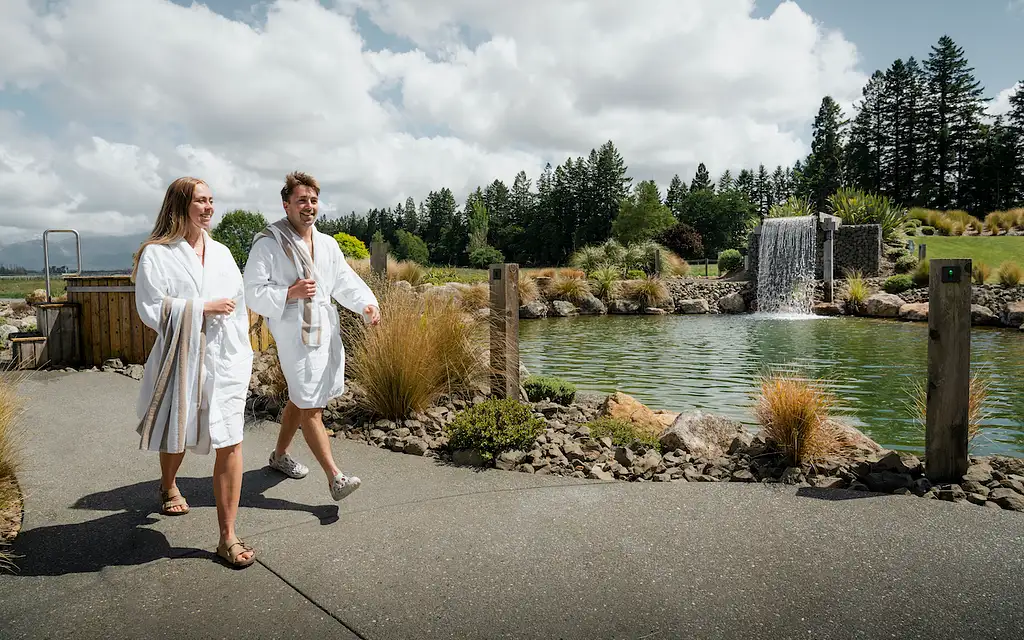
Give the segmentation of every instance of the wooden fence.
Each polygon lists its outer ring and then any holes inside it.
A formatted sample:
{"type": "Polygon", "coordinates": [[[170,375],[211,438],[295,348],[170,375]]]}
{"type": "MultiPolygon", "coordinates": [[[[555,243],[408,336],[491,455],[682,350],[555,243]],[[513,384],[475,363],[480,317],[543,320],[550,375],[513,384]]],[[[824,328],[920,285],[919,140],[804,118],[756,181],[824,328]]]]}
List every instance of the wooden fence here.
{"type": "MultiPolygon", "coordinates": [[[[142,323],[136,309],[135,288],[129,276],[66,276],[68,302],[79,305],[79,321],[82,350],[82,362],[84,366],[100,366],[109,358],[119,358],[124,364],[144,364],[155,341],[156,332],[142,323]]],[[[273,342],[268,328],[264,322],[258,331],[250,331],[250,340],[254,350],[263,350],[273,342]]],[[[255,324],[259,316],[249,309],[250,328],[255,324]]]]}

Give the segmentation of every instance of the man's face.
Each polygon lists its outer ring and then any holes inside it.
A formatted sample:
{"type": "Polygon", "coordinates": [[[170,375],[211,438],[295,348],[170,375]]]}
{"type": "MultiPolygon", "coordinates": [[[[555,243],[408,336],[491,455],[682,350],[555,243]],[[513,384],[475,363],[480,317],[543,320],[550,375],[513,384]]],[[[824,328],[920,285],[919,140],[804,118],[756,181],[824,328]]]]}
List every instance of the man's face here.
{"type": "Polygon", "coordinates": [[[317,193],[312,187],[301,185],[293,190],[288,201],[283,203],[288,220],[297,231],[304,231],[313,227],[318,213],[319,202],[317,193]]]}

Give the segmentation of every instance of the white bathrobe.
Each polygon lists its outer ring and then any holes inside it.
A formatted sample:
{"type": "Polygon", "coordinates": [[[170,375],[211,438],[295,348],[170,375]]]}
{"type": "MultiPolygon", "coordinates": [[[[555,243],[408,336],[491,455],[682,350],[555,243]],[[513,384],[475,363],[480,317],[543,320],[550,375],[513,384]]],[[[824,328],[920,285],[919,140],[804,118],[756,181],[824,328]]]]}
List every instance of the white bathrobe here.
{"type": "MultiPolygon", "coordinates": [[[[338,311],[331,302],[332,298],[349,310],[362,316],[367,305],[379,306],[375,295],[347,262],[335,239],[314,229],[313,234],[314,251],[312,257],[317,285],[316,295],[310,303],[320,305],[320,318],[323,325],[322,342],[317,347],[305,344],[302,337],[302,321],[297,300],[287,300],[287,290],[301,277],[294,261],[288,258],[280,244],[272,237],[259,238],[253,243],[244,271],[246,302],[253,311],[265,317],[276,344],[279,360],[287,383],[290,402],[303,409],[324,408],[330,400],[343,394],[345,354],[340,332],[338,311]]],[[[306,251],[305,242],[289,227],[290,231],[306,251]]]]}
{"type": "Polygon", "coordinates": [[[140,257],[135,286],[136,306],[142,321],[157,332],[157,338],[147,360],[137,407],[141,450],[178,453],[187,449],[206,455],[210,450],[235,445],[242,441],[245,404],[252,369],[253,353],[248,333],[249,325],[241,274],[227,247],[217,242],[204,232],[205,248],[204,264],[185,240],[166,245],[148,245],[140,257]],[[231,315],[203,315],[204,302],[230,297],[237,303],[231,315]]]}

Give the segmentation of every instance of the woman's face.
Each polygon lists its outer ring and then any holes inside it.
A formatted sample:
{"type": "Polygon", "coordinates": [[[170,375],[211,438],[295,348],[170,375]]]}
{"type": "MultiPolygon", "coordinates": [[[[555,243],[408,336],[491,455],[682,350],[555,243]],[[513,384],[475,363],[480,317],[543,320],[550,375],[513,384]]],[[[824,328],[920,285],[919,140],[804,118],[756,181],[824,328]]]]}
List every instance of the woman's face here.
{"type": "Polygon", "coordinates": [[[209,231],[214,210],[212,193],[207,185],[203,183],[199,183],[195,186],[191,204],[188,210],[188,219],[191,224],[200,229],[209,231]]]}

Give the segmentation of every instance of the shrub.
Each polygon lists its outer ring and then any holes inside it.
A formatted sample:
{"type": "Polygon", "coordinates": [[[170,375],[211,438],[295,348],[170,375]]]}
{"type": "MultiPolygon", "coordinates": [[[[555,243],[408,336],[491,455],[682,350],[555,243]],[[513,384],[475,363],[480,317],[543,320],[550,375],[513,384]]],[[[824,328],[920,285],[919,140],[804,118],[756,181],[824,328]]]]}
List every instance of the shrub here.
{"type": "Polygon", "coordinates": [[[918,258],[911,254],[904,254],[895,260],[895,269],[897,273],[909,273],[917,266],[918,258]]]}
{"type": "Polygon", "coordinates": [[[403,230],[398,230],[396,233],[398,243],[394,251],[396,257],[400,260],[408,260],[423,265],[429,264],[429,250],[424,240],[418,236],[403,230]]]}
{"type": "Polygon", "coordinates": [[[984,284],[990,279],[992,272],[991,267],[985,263],[980,261],[974,261],[972,269],[972,278],[974,283],[980,285],[984,284]]]}
{"type": "Polygon", "coordinates": [[[615,268],[606,266],[598,269],[591,273],[592,285],[594,295],[600,299],[606,301],[613,299],[617,294],[619,286],[618,280],[620,276],[620,272],[615,268]]]}
{"type": "Polygon", "coordinates": [[[912,279],[915,285],[919,287],[925,287],[929,286],[930,272],[930,261],[927,259],[919,262],[911,274],[912,279]]]}
{"type": "Polygon", "coordinates": [[[862,306],[870,294],[868,287],[865,280],[859,271],[854,271],[847,274],[848,291],[847,300],[854,308],[858,308],[862,306]]]}
{"type": "Polygon", "coordinates": [[[828,202],[832,214],[841,218],[844,224],[854,225],[859,224],[880,224],[882,231],[883,239],[887,240],[894,237],[903,224],[908,214],[907,210],[891,202],[887,196],[862,192],[854,189],[842,188],[828,198],[828,202]]]}
{"type": "Polygon", "coordinates": [[[920,235],[929,236],[935,235],[936,231],[935,227],[931,226],[923,226],[918,229],[918,232],[920,235]]]}
{"type": "Polygon", "coordinates": [[[386,320],[375,327],[367,326],[353,314],[344,314],[343,333],[350,351],[348,372],[361,391],[356,397],[364,411],[375,418],[404,419],[411,411],[422,412],[442,395],[467,395],[486,378],[486,370],[479,354],[484,347],[481,323],[467,324],[460,309],[451,299],[420,296],[384,282],[376,292],[386,320]]]}
{"type": "Polygon", "coordinates": [[[774,218],[781,217],[793,217],[814,215],[813,207],[808,198],[791,198],[782,203],[773,205],[769,210],[768,217],[774,218]]]}
{"type": "Polygon", "coordinates": [[[629,280],[635,280],[642,279],[647,276],[643,271],[639,270],[628,270],[625,277],[629,280]]]}
{"type": "Polygon", "coordinates": [[[1005,261],[1000,266],[997,274],[1000,283],[1005,286],[1017,286],[1024,278],[1024,269],[1016,263],[1011,261],[1005,261]]]}
{"type": "Polygon", "coordinates": [[[586,246],[572,254],[568,263],[588,273],[596,270],[610,263],[608,256],[602,246],[586,246]]]}
{"type": "Polygon", "coordinates": [[[609,417],[601,417],[587,424],[593,438],[611,437],[614,446],[631,447],[640,444],[660,449],[658,435],[643,429],[633,422],[609,417]]]}
{"type": "Polygon", "coordinates": [[[505,451],[530,449],[538,436],[545,431],[545,422],[540,418],[534,417],[530,406],[512,399],[489,399],[457,414],[453,422],[448,426],[449,440],[448,446],[450,450],[474,449],[480,452],[484,459],[492,460],[505,451]]]}
{"type": "Polygon", "coordinates": [[[576,304],[587,298],[591,293],[589,286],[586,280],[582,278],[572,277],[564,277],[560,275],[554,278],[548,283],[547,290],[549,300],[558,300],[567,301],[576,304]]]}
{"type": "Polygon", "coordinates": [[[771,373],[763,376],[760,383],[760,394],[754,411],[762,428],[765,439],[780,451],[791,466],[797,466],[827,457],[835,453],[839,446],[838,435],[829,415],[834,405],[834,399],[820,384],[809,380],[780,374],[771,373]]]}
{"type": "Polygon", "coordinates": [[[528,304],[538,299],[539,292],[537,284],[534,278],[522,271],[519,271],[518,282],[519,297],[521,304],[528,304]]]}
{"type": "Polygon", "coordinates": [[[908,218],[904,224],[905,228],[912,229],[917,229],[923,225],[922,221],[918,218],[908,218]]]}
{"type": "Polygon", "coordinates": [[[370,253],[365,244],[360,240],[354,236],[343,232],[339,232],[333,236],[342,252],[345,257],[358,260],[362,259],[369,258],[370,253]]]}
{"type": "Polygon", "coordinates": [[[669,291],[663,281],[659,278],[652,276],[626,283],[625,288],[626,296],[631,300],[639,304],[643,307],[656,307],[660,304],[670,299],[669,291]]]}
{"type": "Polygon", "coordinates": [[[21,504],[20,493],[15,476],[19,466],[19,458],[16,443],[17,438],[16,431],[17,417],[21,409],[21,404],[16,391],[20,381],[5,377],[0,380],[0,569],[12,567],[12,555],[6,551],[7,541],[4,535],[8,523],[17,522],[20,515],[21,504]]]}
{"type": "Polygon", "coordinates": [[[914,283],[912,277],[907,274],[899,274],[887,278],[883,285],[883,290],[892,294],[898,294],[906,291],[914,287],[914,283]]]}
{"type": "Polygon", "coordinates": [[[733,272],[742,268],[744,264],[744,258],[737,249],[729,249],[719,253],[718,263],[719,273],[724,275],[733,272]]]}
{"type": "Polygon", "coordinates": [[[704,254],[704,248],[701,236],[693,227],[684,223],[678,223],[662,232],[657,239],[659,243],[679,256],[687,258],[701,258],[704,254]]]}
{"type": "Polygon", "coordinates": [[[561,405],[568,406],[573,402],[576,392],[576,386],[558,377],[533,375],[528,377],[522,382],[528,398],[531,402],[539,402],[546,399],[561,405]]]}
{"type": "Polygon", "coordinates": [[[471,266],[480,269],[487,268],[490,264],[504,263],[504,255],[500,250],[488,245],[473,250],[469,255],[469,262],[471,266]]]}

